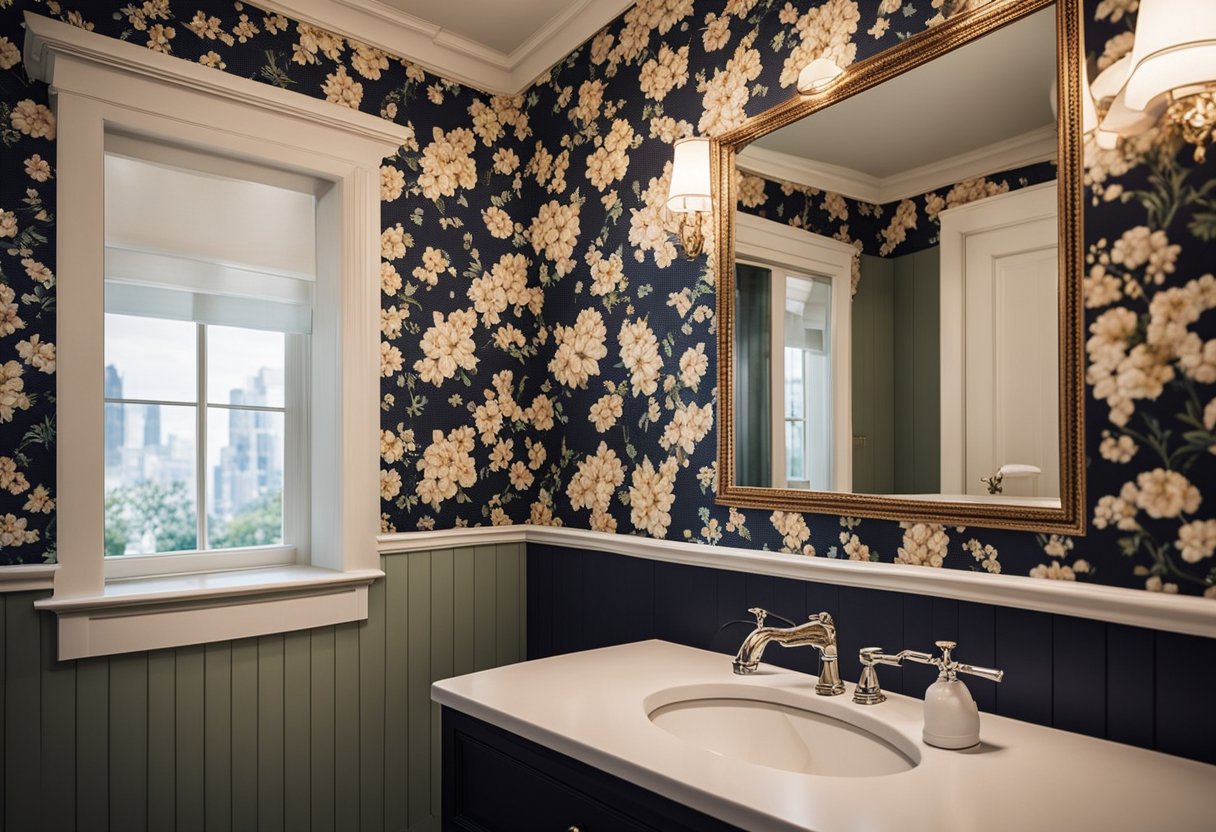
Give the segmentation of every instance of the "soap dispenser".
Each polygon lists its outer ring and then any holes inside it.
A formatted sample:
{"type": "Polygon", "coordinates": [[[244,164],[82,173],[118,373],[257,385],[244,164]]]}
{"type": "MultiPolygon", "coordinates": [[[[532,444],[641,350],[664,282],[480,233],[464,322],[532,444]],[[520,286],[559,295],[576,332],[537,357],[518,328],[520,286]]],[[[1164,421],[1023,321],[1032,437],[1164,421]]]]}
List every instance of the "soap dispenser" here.
{"type": "Polygon", "coordinates": [[[936,645],[942,652],[941,657],[930,657],[925,654],[909,654],[907,659],[938,667],[939,678],[928,688],[925,695],[923,738],[928,745],[951,750],[971,747],[979,743],[980,723],[978,708],[966,685],[956,676],[961,672],[1000,682],[1004,671],[960,663],[953,659],[952,652],[958,645],[952,641],[936,641],[936,645]]]}

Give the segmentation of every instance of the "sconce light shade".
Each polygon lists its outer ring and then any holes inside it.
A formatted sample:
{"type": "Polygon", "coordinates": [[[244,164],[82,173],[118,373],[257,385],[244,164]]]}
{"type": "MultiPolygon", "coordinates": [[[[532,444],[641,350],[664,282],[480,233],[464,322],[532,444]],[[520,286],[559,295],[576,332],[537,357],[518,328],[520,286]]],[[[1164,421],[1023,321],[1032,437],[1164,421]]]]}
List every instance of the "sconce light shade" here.
{"type": "Polygon", "coordinates": [[[702,137],[680,139],[675,142],[672,174],[667,205],[668,210],[676,213],[707,212],[711,210],[710,151],[710,139],[702,137]]]}
{"type": "Polygon", "coordinates": [[[801,70],[797,83],[797,88],[800,94],[810,94],[820,92],[827,88],[833,81],[843,73],[843,69],[831,60],[823,58],[817,58],[801,70]]]}
{"type": "Polygon", "coordinates": [[[1140,0],[1131,60],[1131,71],[1125,89],[1124,104],[1134,110],[1144,110],[1151,100],[1171,91],[1216,81],[1216,3],[1211,0],[1140,0]]]}

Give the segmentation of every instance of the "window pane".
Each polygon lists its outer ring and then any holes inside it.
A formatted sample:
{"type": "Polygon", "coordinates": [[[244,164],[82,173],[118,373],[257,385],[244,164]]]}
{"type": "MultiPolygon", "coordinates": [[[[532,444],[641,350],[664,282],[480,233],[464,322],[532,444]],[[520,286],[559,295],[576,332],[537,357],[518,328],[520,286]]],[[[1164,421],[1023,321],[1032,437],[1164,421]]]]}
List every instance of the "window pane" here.
{"type": "Polygon", "coordinates": [[[208,513],[208,546],[213,549],[282,543],[284,428],[284,413],[212,408],[208,412],[207,495],[208,513]]]}
{"type": "Polygon", "coordinates": [[[805,472],[805,424],[801,421],[785,421],[787,465],[786,477],[790,480],[803,480],[807,479],[805,472]]]}
{"type": "Polygon", "coordinates": [[[284,407],[285,334],[281,333],[220,326],[208,326],[207,331],[208,375],[208,402],[214,404],[239,404],[284,407]]]}
{"type": "Polygon", "coordinates": [[[108,398],[143,399],[195,402],[197,393],[196,364],[197,326],[190,322],[112,314],[106,314],[104,343],[105,381],[104,395],[108,398]]]}
{"type": "Polygon", "coordinates": [[[804,419],[804,408],[805,396],[804,391],[802,350],[787,347],[784,351],[785,359],[785,414],[785,418],[804,419]]]}
{"type": "Polygon", "coordinates": [[[106,403],[105,408],[105,555],[110,556],[189,550],[197,547],[196,469],[196,407],[106,403]]]}

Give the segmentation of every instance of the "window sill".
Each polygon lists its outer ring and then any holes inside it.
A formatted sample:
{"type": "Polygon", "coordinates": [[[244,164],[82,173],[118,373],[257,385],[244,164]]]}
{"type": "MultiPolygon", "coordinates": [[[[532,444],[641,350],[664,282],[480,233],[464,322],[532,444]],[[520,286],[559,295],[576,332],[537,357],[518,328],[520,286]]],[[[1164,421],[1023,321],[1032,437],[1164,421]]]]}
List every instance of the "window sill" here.
{"type": "Polygon", "coordinates": [[[278,633],[367,619],[367,586],[385,573],[377,569],[343,572],[308,566],[291,565],[256,569],[107,581],[102,595],[67,598],[49,598],[36,602],[37,609],[55,612],[59,620],[59,660],[174,647],[278,633]]]}

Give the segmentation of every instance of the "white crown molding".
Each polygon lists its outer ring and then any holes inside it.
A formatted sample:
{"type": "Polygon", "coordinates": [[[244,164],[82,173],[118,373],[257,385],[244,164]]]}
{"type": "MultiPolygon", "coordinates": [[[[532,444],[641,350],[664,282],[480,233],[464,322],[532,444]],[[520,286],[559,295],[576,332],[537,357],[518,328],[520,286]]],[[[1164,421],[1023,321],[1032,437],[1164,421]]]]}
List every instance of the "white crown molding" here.
{"type": "Polygon", "coordinates": [[[821,189],[874,204],[885,204],[947,187],[964,180],[1001,172],[1056,158],[1057,140],[1055,126],[1047,126],[983,148],[886,177],[875,177],[850,168],[818,162],[752,145],[744,149],[737,157],[738,169],[763,177],[821,189]]]}
{"type": "Polygon", "coordinates": [[[632,0],[574,0],[515,50],[506,53],[439,27],[425,20],[374,0],[266,0],[257,5],[296,20],[314,25],[412,61],[438,76],[491,93],[513,95],[523,92],[539,75],[562,59],[632,5],[632,0]]]}
{"type": "Polygon", "coordinates": [[[813,558],[735,547],[713,546],[562,527],[521,525],[480,527],[380,535],[379,548],[382,555],[447,548],[520,542],[575,548],[681,564],[855,587],[932,596],[1073,616],[1151,629],[1216,638],[1216,600],[1073,582],[894,564],[862,562],[818,557],[813,558]]]}
{"type": "Polygon", "coordinates": [[[409,136],[405,127],[375,116],[315,98],[275,87],[150,50],[118,39],[95,34],[68,24],[26,11],[24,18],[27,31],[23,58],[29,77],[51,84],[56,91],[64,89],[91,97],[97,94],[85,72],[68,80],[65,73],[55,74],[55,64],[64,57],[89,65],[109,69],[127,76],[148,79],[161,85],[198,92],[240,105],[253,106],[304,122],[358,136],[375,145],[368,153],[379,153],[379,159],[394,153],[409,136]]]}

